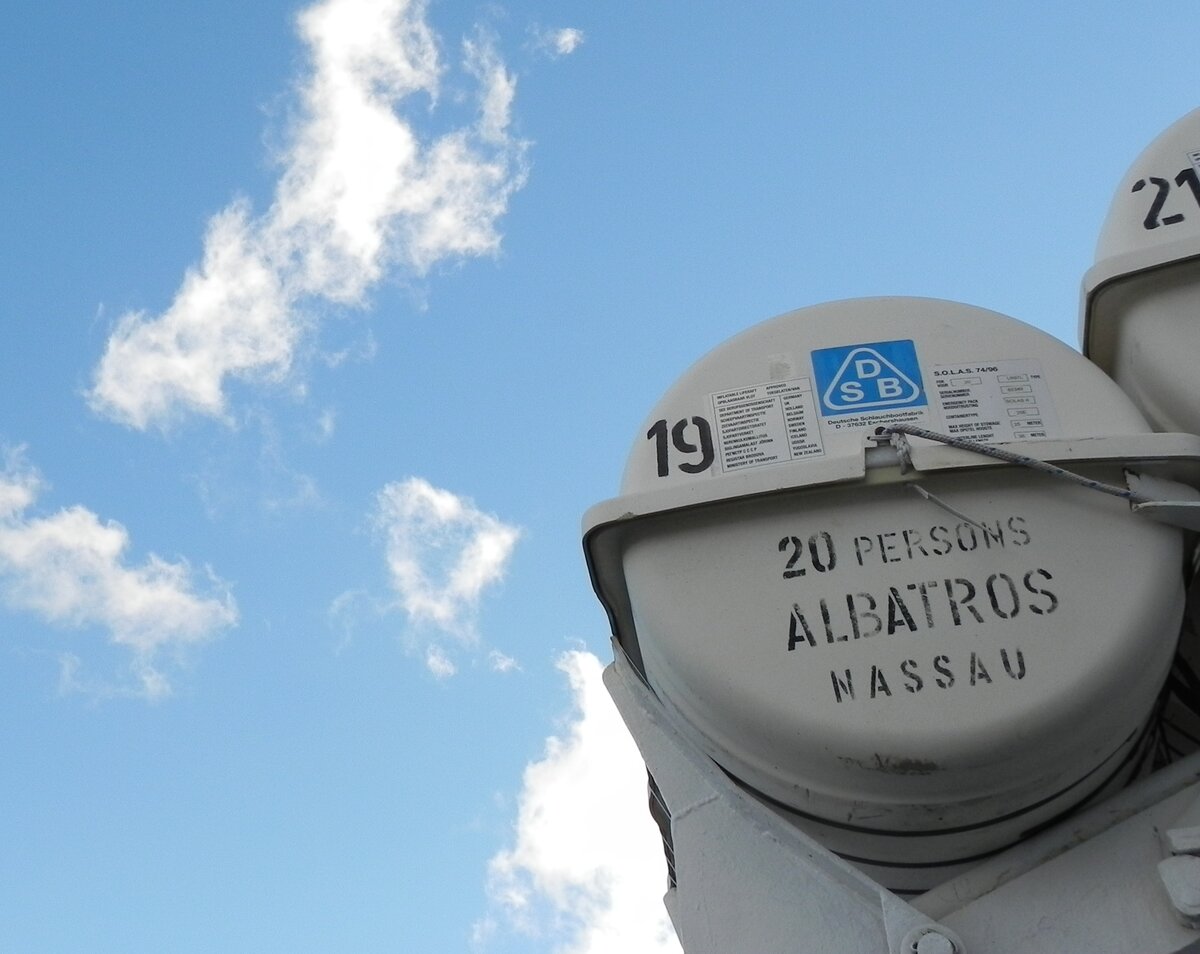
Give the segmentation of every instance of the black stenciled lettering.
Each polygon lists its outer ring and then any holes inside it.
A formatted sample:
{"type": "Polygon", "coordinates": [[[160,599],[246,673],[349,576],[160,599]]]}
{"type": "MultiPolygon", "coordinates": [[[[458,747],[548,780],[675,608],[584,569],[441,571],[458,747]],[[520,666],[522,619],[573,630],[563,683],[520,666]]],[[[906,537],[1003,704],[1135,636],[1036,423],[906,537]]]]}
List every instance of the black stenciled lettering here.
{"type": "MultiPolygon", "coordinates": [[[[818,572],[829,572],[837,566],[837,555],[832,536],[825,530],[808,536],[807,549],[810,564],[818,572]]],[[[792,551],[782,575],[786,579],[802,577],[806,574],[805,566],[797,566],[805,550],[805,544],[798,536],[789,536],[781,539],[778,544],[778,552],[792,551]]]]}
{"type": "Polygon", "coordinates": [[[779,553],[786,552],[789,548],[793,551],[782,574],[784,579],[788,579],[805,576],[805,567],[795,567],[802,553],[802,542],[797,536],[789,536],[781,539],[778,544],[779,553]]]}
{"type": "Polygon", "coordinates": [[[851,700],[855,699],[853,687],[851,669],[844,669],[844,682],[835,671],[830,671],[831,679],[836,702],[840,703],[847,698],[851,700]]]}
{"type": "Polygon", "coordinates": [[[945,578],[944,584],[954,625],[962,625],[960,607],[969,611],[977,623],[981,624],[985,621],[976,607],[970,603],[976,595],[975,587],[969,580],[962,578],[951,579],[945,578]],[[965,591],[965,595],[959,598],[954,597],[954,585],[960,585],[965,591]]]}
{"type": "Polygon", "coordinates": [[[906,680],[904,688],[907,692],[915,694],[923,688],[924,682],[917,669],[917,664],[915,660],[911,659],[906,659],[900,665],[900,669],[906,680]]]}
{"type": "MultiPolygon", "coordinates": [[[[1170,191],[1170,184],[1167,180],[1157,177],[1149,177],[1149,183],[1155,186],[1157,190],[1143,223],[1143,227],[1147,230],[1157,229],[1161,225],[1170,225],[1178,223],[1185,218],[1182,214],[1171,215],[1160,222],[1159,217],[1170,191]]],[[[1138,179],[1131,188],[1131,192],[1139,192],[1144,189],[1147,183],[1146,179],[1138,179]]]]}
{"type": "MultiPolygon", "coordinates": [[[[710,423],[703,416],[680,419],[670,429],[670,443],[678,453],[688,456],[700,454],[700,459],[697,463],[685,459],[677,465],[679,470],[688,474],[699,474],[711,467],[715,459],[715,447],[710,423]],[[688,438],[686,433],[689,423],[696,428],[699,444],[693,444],[688,438]]],[[[656,465],[657,477],[667,477],[670,471],[667,419],[660,419],[653,424],[646,433],[646,438],[655,442],[656,465]]]]}
{"type": "Polygon", "coordinates": [[[908,584],[906,588],[910,590],[916,590],[919,594],[924,612],[926,623],[930,629],[934,626],[931,604],[929,599],[928,588],[938,586],[937,581],[924,581],[917,584],[908,584]]]}
{"type": "Polygon", "coordinates": [[[951,531],[947,528],[941,525],[930,528],[930,539],[936,545],[933,550],[935,554],[941,556],[950,553],[953,548],[953,542],[949,535],[951,531]]]}
{"type": "Polygon", "coordinates": [[[1025,518],[1018,516],[1013,516],[1008,518],[1007,523],[1010,531],[1014,534],[1013,541],[1013,546],[1020,546],[1027,545],[1031,539],[1029,532],[1025,527],[1025,518]]]}
{"type": "Polygon", "coordinates": [[[872,551],[874,546],[872,538],[867,536],[858,536],[854,538],[854,545],[856,554],[856,558],[859,566],[865,566],[864,556],[872,551]],[[865,551],[863,547],[865,543],[865,551]]]}
{"type": "Polygon", "coordinates": [[[978,548],[979,542],[976,529],[973,525],[965,523],[960,523],[955,528],[955,538],[959,549],[964,552],[972,552],[978,548]],[[967,536],[964,540],[964,532],[967,536]]]}
{"type": "Polygon", "coordinates": [[[909,631],[916,632],[917,628],[912,616],[900,595],[896,587],[889,587],[887,618],[887,633],[890,635],[896,632],[901,619],[909,631]]]}
{"type": "Polygon", "coordinates": [[[873,636],[882,632],[883,624],[881,617],[875,611],[877,605],[873,596],[865,591],[857,594],[846,594],[846,601],[854,639],[873,636]],[[860,625],[860,620],[868,620],[873,622],[874,628],[870,631],[864,632],[860,625]],[[866,607],[860,611],[856,606],[855,601],[856,597],[866,601],[866,607]]]}
{"type": "Polygon", "coordinates": [[[668,422],[664,419],[660,419],[653,424],[646,434],[647,439],[652,439],[656,441],[657,476],[666,477],[669,473],[667,434],[668,422]]]}
{"type": "Polygon", "coordinates": [[[1053,580],[1052,575],[1045,569],[1039,568],[1028,572],[1023,576],[1023,585],[1032,595],[1045,597],[1049,602],[1049,606],[1041,606],[1031,602],[1029,606],[1030,611],[1037,615],[1048,615],[1056,610],[1059,605],[1059,600],[1053,592],[1035,585],[1033,581],[1035,576],[1039,576],[1047,583],[1053,580]]]}
{"type": "MultiPolygon", "coordinates": [[[[931,683],[941,689],[949,689],[955,686],[993,686],[996,682],[989,669],[989,662],[994,666],[996,657],[977,651],[956,658],[962,663],[964,679],[960,681],[952,666],[951,655],[939,654],[932,658],[932,673],[928,675],[917,658],[902,659],[896,667],[879,663],[871,664],[867,673],[865,665],[856,671],[867,688],[863,699],[892,698],[900,688],[909,695],[920,693],[931,683]],[[898,688],[892,689],[893,680],[898,688]]],[[[835,702],[857,701],[854,679],[855,668],[829,670],[835,702]]],[[[1008,678],[1013,681],[1023,680],[1027,674],[1025,656],[1019,648],[1000,648],[998,657],[1008,678]]]]}
{"type": "Polygon", "coordinates": [[[1005,544],[1005,540],[1002,526],[999,520],[994,522],[994,528],[985,521],[981,521],[979,525],[983,535],[983,540],[985,548],[990,549],[993,543],[1002,548],[1005,544]]]}
{"type": "Polygon", "coordinates": [[[688,474],[699,474],[713,465],[715,453],[710,423],[704,417],[694,416],[690,420],[698,432],[700,444],[696,446],[689,442],[686,437],[687,419],[682,419],[676,423],[672,429],[672,442],[677,450],[686,455],[701,453],[701,460],[696,463],[686,461],[679,463],[679,469],[688,474]]]}
{"type": "Polygon", "coordinates": [[[827,572],[833,570],[836,566],[837,558],[832,536],[826,531],[821,531],[810,536],[808,540],[808,547],[813,567],[819,572],[827,572]]]}
{"type": "Polygon", "coordinates": [[[797,645],[804,641],[811,646],[815,646],[815,639],[798,604],[794,604],[792,613],[789,618],[788,651],[794,651],[797,645]]]}
{"type": "Polygon", "coordinates": [[[898,545],[895,541],[899,534],[893,531],[876,535],[880,544],[880,554],[884,563],[891,563],[900,562],[900,558],[898,555],[893,558],[892,554],[898,552],[898,545]]]}
{"type": "Polygon", "coordinates": [[[1014,672],[1013,667],[1008,651],[1004,649],[999,650],[1003,667],[1008,676],[1016,680],[1020,680],[1024,678],[1026,674],[1026,666],[1024,657],[1022,652],[1019,648],[1013,651],[1016,659],[1016,672],[1014,672]]]}
{"type": "MultiPolygon", "coordinates": [[[[883,634],[900,638],[947,626],[966,627],[1012,621],[1025,610],[1040,617],[1055,612],[1061,601],[1050,586],[1054,577],[1042,567],[1022,573],[995,572],[983,579],[960,577],[892,585],[874,592],[864,590],[809,602],[805,611],[801,602],[793,603],[788,621],[787,651],[803,646],[818,647],[822,641],[827,645],[867,639],[883,634]],[[935,610],[932,590],[944,588],[945,602],[935,610]],[[846,616],[841,615],[843,603],[846,616]]],[[[1001,664],[1009,677],[1018,681],[1026,676],[1026,660],[1021,650],[1006,650],[1000,657],[976,655],[971,662],[971,685],[994,682],[989,669],[1001,664]]],[[[949,658],[935,661],[934,674],[923,677],[922,682],[952,683],[955,678],[949,658]]],[[[965,679],[967,674],[965,653],[955,666],[965,679]]]]}
{"type": "Polygon", "coordinates": [[[827,642],[832,643],[836,641],[843,642],[848,641],[849,635],[844,633],[834,638],[828,605],[824,597],[819,600],[819,606],[821,614],[827,642]]]}
{"type": "Polygon", "coordinates": [[[914,549],[924,556],[928,557],[929,553],[922,544],[922,537],[919,531],[912,529],[907,529],[902,532],[902,537],[904,541],[908,558],[912,560],[914,549]]]}
{"type": "MultiPolygon", "coordinates": [[[[815,646],[817,641],[813,628],[809,623],[801,606],[795,602],[789,615],[788,632],[788,648],[790,652],[798,646],[805,644],[815,646]]],[[[818,602],[825,643],[830,644],[849,641],[849,635],[845,633],[835,636],[827,600],[823,596],[818,602]]]]}
{"type": "Polygon", "coordinates": [[[972,652],[970,658],[970,670],[969,683],[973,686],[980,682],[986,681],[989,685],[993,681],[986,667],[983,662],[979,657],[977,653],[972,652]]]}
{"type": "Polygon", "coordinates": [[[1009,575],[1002,573],[998,573],[990,575],[986,582],[986,588],[993,611],[1002,619],[1010,619],[1018,615],[1020,607],[1020,601],[1016,585],[1009,575]]]}
{"type": "MultiPolygon", "coordinates": [[[[1190,188],[1192,195],[1198,206],[1200,206],[1200,180],[1197,176],[1196,170],[1192,166],[1188,166],[1182,170],[1176,175],[1175,180],[1176,185],[1181,186],[1186,183],[1190,188]]],[[[1165,218],[1163,223],[1166,224],[1165,218]]]]}

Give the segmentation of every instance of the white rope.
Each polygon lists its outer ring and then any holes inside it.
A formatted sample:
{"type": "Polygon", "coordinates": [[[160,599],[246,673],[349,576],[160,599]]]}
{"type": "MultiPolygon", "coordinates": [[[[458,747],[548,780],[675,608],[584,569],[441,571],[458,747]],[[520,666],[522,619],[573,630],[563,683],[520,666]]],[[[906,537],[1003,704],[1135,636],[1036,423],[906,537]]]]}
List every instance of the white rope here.
{"type": "MultiPolygon", "coordinates": [[[[878,429],[880,435],[893,435],[901,438],[905,435],[926,439],[1025,467],[1058,479],[1066,480],[1092,490],[1118,497],[1133,503],[1144,503],[1155,499],[1125,487],[1094,480],[1039,459],[1012,452],[996,446],[977,442],[966,438],[950,436],[908,424],[897,424],[878,429]]],[[[908,456],[902,452],[902,457],[908,456]]]]}

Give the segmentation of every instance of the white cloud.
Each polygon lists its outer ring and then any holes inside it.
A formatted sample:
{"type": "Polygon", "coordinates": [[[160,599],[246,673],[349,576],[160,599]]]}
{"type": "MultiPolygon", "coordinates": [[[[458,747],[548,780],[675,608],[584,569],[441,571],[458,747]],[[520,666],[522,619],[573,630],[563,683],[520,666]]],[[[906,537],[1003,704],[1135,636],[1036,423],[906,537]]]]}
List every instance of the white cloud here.
{"type": "MultiPolygon", "coordinates": [[[[49,516],[27,515],[43,484],[39,476],[18,451],[9,452],[0,476],[0,598],[11,608],[29,611],[51,623],[75,627],[98,626],[107,630],[109,643],[131,654],[129,665],[139,694],[154,698],[170,694],[170,682],[161,670],[162,660],[212,637],[219,630],[236,622],[237,614],[233,599],[219,580],[208,580],[217,595],[203,596],[196,591],[191,570],[185,562],[172,563],[152,554],[140,565],[128,565],[125,559],[130,539],[125,527],[113,521],[102,522],[94,513],[80,506],[67,507],[49,516]]],[[[79,657],[69,654],[62,656],[64,685],[78,685],[79,657]]]]}
{"type": "Polygon", "coordinates": [[[165,424],[185,412],[226,416],[225,379],[281,380],[294,370],[298,348],[315,321],[313,304],[362,305],[370,288],[394,268],[420,275],[444,258],[494,253],[501,243],[496,224],[525,177],[524,144],[509,131],[515,82],[485,37],[472,38],[463,44],[464,69],[478,82],[478,114],[472,123],[425,136],[401,114],[401,108],[435,108],[443,71],[436,37],[425,20],[425,0],[324,0],[300,13],[297,27],[308,48],[309,69],[299,82],[299,117],[286,138],[281,174],[270,209],[256,218],[245,200],[236,200],[209,222],[201,263],[187,272],[172,304],[159,316],[130,312],[117,321],[97,370],[88,399],[95,410],[138,429],[165,424]]]}
{"type": "Polygon", "coordinates": [[[584,34],[582,30],[574,28],[544,29],[534,28],[535,46],[555,58],[572,54],[584,41],[584,34]]]}
{"type": "Polygon", "coordinates": [[[333,408],[328,408],[319,415],[317,421],[317,434],[316,439],[318,443],[325,443],[333,436],[336,426],[336,412],[333,408]]]}
{"type": "Polygon", "coordinates": [[[489,916],[476,925],[475,938],[483,948],[496,931],[501,917],[523,932],[550,937],[557,954],[682,954],[661,901],[668,881],[659,834],[647,811],[646,769],[601,681],[601,662],[591,653],[576,651],[565,654],[558,665],[569,679],[577,709],[564,737],[549,737],[543,758],[525,767],[514,845],[491,858],[488,885],[499,916],[489,916]]]}
{"type": "Polygon", "coordinates": [[[557,31],[554,35],[554,43],[556,51],[561,55],[567,55],[573,52],[584,41],[584,35],[581,30],[574,28],[564,28],[557,31]]]}
{"type": "Polygon", "coordinates": [[[488,660],[491,667],[494,671],[501,673],[507,673],[515,671],[521,671],[521,667],[518,661],[514,658],[497,650],[491,650],[488,656],[488,660]]]}
{"type": "Polygon", "coordinates": [[[435,677],[441,679],[449,678],[457,673],[457,668],[453,661],[447,656],[440,646],[433,645],[427,648],[426,657],[426,666],[435,677]]]}
{"type": "MultiPolygon", "coordinates": [[[[373,522],[385,534],[385,555],[397,606],[416,624],[427,632],[429,627],[465,646],[476,643],[475,617],[483,591],[501,580],[521,531],[476,508],[470,500],[434,486],[418,477],[386,485],[377,495],[373,522]]],[[[432,673],[443,678],[456,670],[436,636],[426,651],[426,661],[432,673]]]]}

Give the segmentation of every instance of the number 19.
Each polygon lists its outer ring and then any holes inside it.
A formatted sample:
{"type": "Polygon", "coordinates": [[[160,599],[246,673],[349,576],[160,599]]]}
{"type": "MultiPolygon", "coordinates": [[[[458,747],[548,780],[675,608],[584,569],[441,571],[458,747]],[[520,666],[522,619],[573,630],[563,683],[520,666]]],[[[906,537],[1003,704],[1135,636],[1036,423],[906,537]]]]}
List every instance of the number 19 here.
{"type": "MultiPolygon", "coordinates": [[[[690,457],[699,454],[699,461],[687,460],[679,461],[676,466],[684,473],[691,474],[701,473],[711,467],[715,458],[715,453],[710,424],[704,417],[694,416],[689,419],[698,434],[698,446],[688,439],[689,418],[680,419],[670,429],[670,443],[678,454],[690,457]]],[[[657,467],[657,476],[668,477],[670,470],[670,448],[668,444],[668,423],[666,419],[660,419],[653,424],[646,434],[647,439],[655,440],[657,467]]]]}

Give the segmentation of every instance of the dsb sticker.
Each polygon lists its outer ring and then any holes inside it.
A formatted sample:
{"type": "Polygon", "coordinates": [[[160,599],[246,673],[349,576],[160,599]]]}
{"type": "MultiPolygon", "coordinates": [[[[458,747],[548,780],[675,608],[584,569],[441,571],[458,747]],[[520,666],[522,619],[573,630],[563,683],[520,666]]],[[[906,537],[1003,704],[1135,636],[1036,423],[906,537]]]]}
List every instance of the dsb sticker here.
{"type": "Polygon", "coordinates": [[[822,412],[826,416],[926,406],[928,402],[922,383],[922,377],[913,340],[899,340],[845,346],[814,351],[811,356],[822,412]]]}

